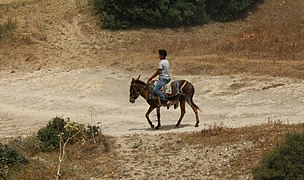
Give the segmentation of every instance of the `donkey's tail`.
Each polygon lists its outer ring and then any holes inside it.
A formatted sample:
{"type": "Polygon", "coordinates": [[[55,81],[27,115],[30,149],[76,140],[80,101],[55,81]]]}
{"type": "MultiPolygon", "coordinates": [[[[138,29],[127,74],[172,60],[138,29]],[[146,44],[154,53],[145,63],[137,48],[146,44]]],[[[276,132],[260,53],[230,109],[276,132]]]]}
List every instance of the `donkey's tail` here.
{"type": "Polygon", "coordinates": [[[195,91],[195,90],[194,86],[190,83],[186,81],[185,82],[182,87],[184,87],[186,84],[187,83],[191,85],[191,88],[192,90],[190,94],[187,99],[188,104],[192,107],[198,110],[200,110],[200,108],[193,102],[193,98],[195,91]]]}
{"type": "Polygon", "coordinates": [[[193,98],[195,91],[194,87],[193,89],[193,92],[191,94],[188,99],[189,99],[189,103],[198,110],[200,110],[201,111],[199,107],[193,102],[193,98]]]}

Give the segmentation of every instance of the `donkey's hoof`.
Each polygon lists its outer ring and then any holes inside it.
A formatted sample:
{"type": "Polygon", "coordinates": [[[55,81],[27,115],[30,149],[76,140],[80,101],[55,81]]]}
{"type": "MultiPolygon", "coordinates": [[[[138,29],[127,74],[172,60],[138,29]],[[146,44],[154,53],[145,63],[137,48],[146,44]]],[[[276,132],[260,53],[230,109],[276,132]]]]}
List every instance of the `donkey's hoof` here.
{"type": "Polygon", "coordinates": [[[197,124],[195,124],[195,127],[199,127],[199,125],[197,124]]]}
{"type": "Polygon", "coordinates": [[[177,129],[180,125],[181,124],[176,124],[175,126],[177,129]]]}
{"type": "Polygon", "coordinates": [[[152,129],[154,129],[154,125],[152,125],[154,124],[150,125],[152,129]]]}
{"type": "Polygon", "coordinates": [[[157,126],[154,128],[158,130],[160,127],[161,126],[157,126]]]}
{"type": "Polygon", "coordinates": [[[177,102],[175,105],[174,103],[174,109],[177,109],[179,105],[178,104],[177,102]]]}

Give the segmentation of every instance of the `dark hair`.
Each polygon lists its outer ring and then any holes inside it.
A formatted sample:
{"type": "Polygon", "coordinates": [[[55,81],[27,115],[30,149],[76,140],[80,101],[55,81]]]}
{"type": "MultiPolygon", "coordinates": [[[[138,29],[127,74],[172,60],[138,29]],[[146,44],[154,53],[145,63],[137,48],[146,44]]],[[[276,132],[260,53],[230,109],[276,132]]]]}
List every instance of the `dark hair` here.
{"type": "Polygon", "coordinates": [[[163,56],[165,59],[167,55],[167,51],[164,49],[160,49],[159,52],[159,54],[163,56]]]}

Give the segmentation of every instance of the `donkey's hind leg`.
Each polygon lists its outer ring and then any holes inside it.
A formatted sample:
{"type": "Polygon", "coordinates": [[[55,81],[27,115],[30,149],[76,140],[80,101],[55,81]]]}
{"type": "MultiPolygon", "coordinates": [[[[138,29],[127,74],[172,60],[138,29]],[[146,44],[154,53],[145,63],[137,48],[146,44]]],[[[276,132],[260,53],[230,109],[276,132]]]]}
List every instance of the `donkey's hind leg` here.
{"type": "Polygon", "coordinates": [[[199,108],[193,103],[193,94],[191,97],[190,95],[187,99],[187,103],[190,105],[194,112],[196,117],[196,122],[195,127],[199,127],[199,121],[198,112],[199,108]]]}
{"type": "Polygon", "coordinates": [[[186,112],[185,107],[185,97],[181,97],[180,100],[180,108],[181,112],[180,117],[176,125],[177,128],[179,125],[180,125],[183,118],[186,112]]]}

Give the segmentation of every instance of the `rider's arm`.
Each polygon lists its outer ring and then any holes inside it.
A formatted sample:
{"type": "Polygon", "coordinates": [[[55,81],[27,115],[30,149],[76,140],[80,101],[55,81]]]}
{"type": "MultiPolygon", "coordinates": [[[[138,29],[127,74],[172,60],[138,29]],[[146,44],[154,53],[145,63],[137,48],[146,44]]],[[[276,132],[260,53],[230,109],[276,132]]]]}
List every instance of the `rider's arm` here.
{"type": "Polygon", "coordinates": [[[148,78],[147,83],[148,85],[150,81],[158,75],[160,74],[161,69],[157,69],[154,73],[150,78],[148,78]]]}

